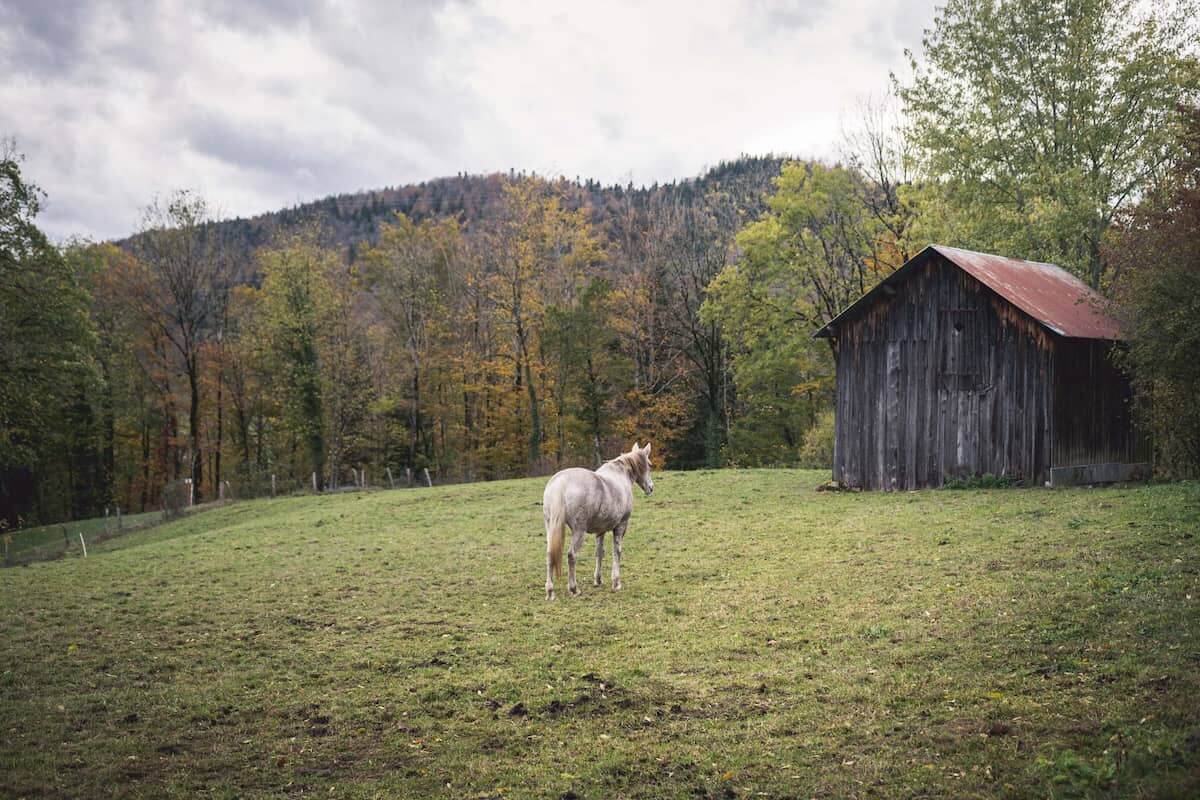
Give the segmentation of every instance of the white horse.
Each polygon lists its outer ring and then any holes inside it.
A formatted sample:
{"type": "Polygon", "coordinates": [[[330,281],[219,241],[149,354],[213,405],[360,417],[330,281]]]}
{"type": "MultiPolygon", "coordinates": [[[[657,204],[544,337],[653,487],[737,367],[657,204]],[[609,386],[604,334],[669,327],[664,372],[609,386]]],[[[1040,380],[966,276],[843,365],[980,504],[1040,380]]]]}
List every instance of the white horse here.
{"type": "Polygon", "coordinates": [[[648,496],[653,492],[653,481],[650,476],[650,443],[641,449],[635,442],[632,450],[605,463],[594,472],[581,468],[572,468],[559,471],[549,481],[544,491],[543,510],[547,541],[546,599],[554,600],[553,576],[561,577],[562,553],[565,539],[564,528],[571,529],[572,541],[567,553],[569,569],[568,590],[573,595],[579,594],[575,572],[577,555],[588,532],[595,534],[597,540],[594,585],[600,587],[604,536],[610,529],[613,533],[613,553],[611,573],[612,590],[620,590],[620,561],[623,537],[626,531],[633,504],[632,486],[636,482],[648,496]]]}

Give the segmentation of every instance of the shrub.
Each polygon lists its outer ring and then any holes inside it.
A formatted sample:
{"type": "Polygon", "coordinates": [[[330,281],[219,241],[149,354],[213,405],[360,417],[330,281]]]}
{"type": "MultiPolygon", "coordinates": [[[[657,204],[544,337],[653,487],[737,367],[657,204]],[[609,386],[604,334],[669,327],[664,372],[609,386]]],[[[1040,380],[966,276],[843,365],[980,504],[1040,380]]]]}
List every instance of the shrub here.
{"type": "Polygon", "coordinates": [[[994,489],[1013,488],[1019,486],[1019,480],[1013,475],[996,475],[988,473],[981,475],[973,475],[949,478],[943,483],[942,488],[953,490],[980,489],[994,489]]]}
{"type": "Polygon", "coordinates": [[[805,434],[800,453],[800,465],[806,468],[815,469],[832,469],[833,463],[835,422],[834,411],[830,409],[820,414],[814,424],[805,434]]]}

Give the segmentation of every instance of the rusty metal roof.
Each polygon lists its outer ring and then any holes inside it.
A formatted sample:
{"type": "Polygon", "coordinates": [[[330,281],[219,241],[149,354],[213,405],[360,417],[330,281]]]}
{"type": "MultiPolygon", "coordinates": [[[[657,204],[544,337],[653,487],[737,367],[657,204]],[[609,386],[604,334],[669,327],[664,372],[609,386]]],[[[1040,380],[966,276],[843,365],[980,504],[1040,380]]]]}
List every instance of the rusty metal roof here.
{"type": "Polygon", "coordinates": [[[875,298],[883,285],[895,285],[916,264],[922,262],[934,251],[979,281],[1049,330],[1063,337],[1111,340],[1119,340],[1121,336],[1119,322],[1105,311],[1103,297],[1067,271],[1053,264],[1021,260],[941,245],[930,245],[844,310],[833,320],[814,334],[819,337],[831,336],[837,324],[854,315],[875,298]]]}

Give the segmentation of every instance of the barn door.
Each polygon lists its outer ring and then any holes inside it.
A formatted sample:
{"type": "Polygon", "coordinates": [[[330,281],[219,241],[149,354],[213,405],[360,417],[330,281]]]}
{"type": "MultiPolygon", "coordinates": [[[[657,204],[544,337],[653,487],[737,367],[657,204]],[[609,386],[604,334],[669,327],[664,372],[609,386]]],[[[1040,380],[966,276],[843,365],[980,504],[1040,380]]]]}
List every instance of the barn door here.
{"type": "Polygon", "coordinates": [[[939,423],[938,427],[942,472],[944,476],[962,476],[974,474],[976,470],[979,435],[978,424],[978,394],[981,378],[979,353],[982,334],[978,310],[967,308],[943,309],[940,315],[939,336],[941,343],[942,360],[938,383],[939,423]]]}

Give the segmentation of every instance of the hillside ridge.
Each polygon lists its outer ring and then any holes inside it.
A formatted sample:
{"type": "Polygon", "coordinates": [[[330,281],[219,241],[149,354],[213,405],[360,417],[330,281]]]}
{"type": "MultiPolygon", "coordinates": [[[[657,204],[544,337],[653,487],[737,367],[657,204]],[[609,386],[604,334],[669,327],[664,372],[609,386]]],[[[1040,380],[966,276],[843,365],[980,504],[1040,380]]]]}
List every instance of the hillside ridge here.
{"type": "MultiPolygon", "coordinates": [[[[479,174],[466,172],[412,183],[334,194],[271,211],[217,221],[213,228],[230,237],[235,250],[246,256],[269,241],[278,232],[292,231],[314,222],[322,227],[331,244],[344,250],[349,261],[354,262],[359,246],[376,242],[381,224],[400,212],[417,221],[429,218],[457,217],[468,230],[497,216],[504,186],[517,179],[542,179],[555,186],[569,209],[588,208],[591,223],[610,233],[616,213],[624,208],[644,209],[653,203],[678,202],[690,205],[694,200],[715,192],[728,193],[750,217],[760,212],[783,163],[792,158],[775,154],[745,155],[719,162],[696,176],[647,185],[603,184],[595,179],[548,177],[516,170],[479,174]]],[[[127,248],[136,237],[136,233],[115,242],[127,248]]]]}

